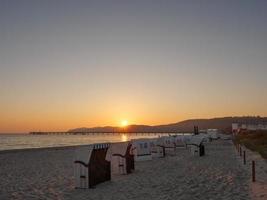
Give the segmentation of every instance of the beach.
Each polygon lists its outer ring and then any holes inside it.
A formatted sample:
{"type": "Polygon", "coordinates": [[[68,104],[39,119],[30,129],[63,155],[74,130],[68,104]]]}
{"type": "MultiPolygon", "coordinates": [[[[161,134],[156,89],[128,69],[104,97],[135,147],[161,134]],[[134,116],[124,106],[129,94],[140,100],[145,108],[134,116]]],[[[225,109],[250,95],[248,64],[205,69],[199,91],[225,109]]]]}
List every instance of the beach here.
{"type": "Polygon", "coordinates": [[[231,141],[218,140],[205,144],[206,155],[202,157],[194,156],[190,155],[188,149],[182,148],[177,148],[174,154],[168,155],[164,158],[158,158],[151,161],[136,162],[135,170],[132,174],[116,176],[110,181],[99,184],[93,189],[74,189],[74,183],[73,166],[75,147],[67,147],[4,151],[0,152],[0,199],[77,199],[92,199],[96,200],[101,199],[122,199],[159,199],[220,199],[224,200],[229,199],[266,199],[267,162],[253,152],[248,152],[248,164],[244,165],[234,146],[231,141]],[[257,179],[255,183],[251,183],[251,173],[249,163],[250,158],[256,159],[257,166],[256,176],[257,179]]]}

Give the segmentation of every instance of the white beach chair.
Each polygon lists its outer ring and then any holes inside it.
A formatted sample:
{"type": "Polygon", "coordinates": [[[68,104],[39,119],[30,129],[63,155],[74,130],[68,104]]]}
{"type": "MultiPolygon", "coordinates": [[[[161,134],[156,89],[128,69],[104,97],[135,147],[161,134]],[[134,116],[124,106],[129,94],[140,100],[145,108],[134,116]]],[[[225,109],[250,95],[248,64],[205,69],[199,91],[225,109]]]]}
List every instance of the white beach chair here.
{"type": "Polygon", "coordinates": [[[170,136],[164,136],[159,138],[160,143],[164,146],[165,150],[171,152],[175,151],[176,147],[175,145],[175,141],[174,137],[170,136]]]}
{"type": "Polygon", "coordinates": [[[233,138],[229,135],[223,134],[220,134],[219,138],[220,136],[220,139],[225,140],[231,140],[233,138]]]}
{"type": "Polygon", "coordinates": [[[207,130],[207,134],[208,134],[210,139],[212,140],[216,140],[220,138],[219,137],[218,130],[216,129],[209,129],[207,130]]]}
{"type": "Polygon", "coordinates": [[[111,143],[106,156],[106,160],[111,162],[111,171],[112,175],[121,174],[126,174],[131,173],[131,172],[134,168],[134,157],[131,153],[132,145],[128,142],[121,142],[117,143],[111,143]]]}
{"type": "Polygon", "coordinates": [[[152,138],[154,139],[150,139],[150,146],[151,154],[152,158],[161,158],[165,156],[164,154],[163,145],[160,141],[159,138],[152,138]]]}
{"type": "Polygon", "coordinates": [[[203,142],[206,143],[211,141],[210,135],[208,134],[200,133],[198,136],[203,138],[203,142]]]}
{"type": "Polygon", "coordinates": [[[94,144],[87,146],[77,147],[75,151],[74,171],[75,181],[75,187],[78,188],[92,188],[96,185],[103,182],[110,180],[111,175],[110,162],[106,161],[105,159],[107,150],[109,146],[109,144],[105,143],[107,144],[94,144]]]}
{"type": "Polygon", "coordinates": [[[195,135],[197,136],[192,136],[190,140],[187,144],[187,145],[189,148],[189,150],[192,155],[196,155],[203,156],[205,153],[204,147],[203,144],[204,137],[203,137],[199,135],[195,135]],[[203,150],[204,152],[202,152],[203,150]]]}
{"type": "Polygon", "coordinates": [[[182,135],[176,135],[178,136],[174,136],[174,139],[175,147],[186,147],[186,144],[184,140],[184,136],[182,135]]]}
{"type": "Polygon", "coordinates": [[[75,151],[74,171],[75,181],[75,188],[89,188],[89,173],[88,166],[93,149],[94,145],[90,145],[88,146],[77,147],[75,151]]]}
{"type": "Polygon", "coordinates": [[[133,146],[132,150],[134,155],[134,160],[137,161],[143,161],[152,160],[151,147],[150,139],[132,139],[131,142],[133,146]]]}

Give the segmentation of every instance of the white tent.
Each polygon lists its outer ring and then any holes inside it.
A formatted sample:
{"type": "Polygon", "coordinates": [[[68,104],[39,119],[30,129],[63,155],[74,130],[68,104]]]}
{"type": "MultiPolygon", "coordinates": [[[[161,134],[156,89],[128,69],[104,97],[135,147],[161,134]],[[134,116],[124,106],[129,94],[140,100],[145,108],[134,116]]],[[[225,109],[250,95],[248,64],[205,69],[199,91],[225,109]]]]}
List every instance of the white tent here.
{"type": "Polygon", "coordinates": [[[107,152],[106,159],[106,160],[111,162],[111,173],[114,174],[126,174],[131,173],[132,168],[134,168],[134,159],[132,154],[131,156],[131,151],[132,145],[128,142],[119,142],[117,143],[111,143],[111,144],[107,152]]]}
{"type": "Polygon", "coordinates": [[[90,146],[85,146],[77,147],[75,150],[74,172],[75,180],[75,187],[78,188],[89,188],[89,172],[88,168],[90,159],[93,149],[94,146],[92,145],[88,145],[90,146]]]}
{"type": "Polygon", "coordinates": [[[163,148],[160,142],[159,138],[152,138],[151,140],[150,138],[150,142],[151,154],[152,158],[157,158],[164,157],[164,153],[163,148]]]}
{"type": "Polygon", "coordinates": [[[131,140],[131,142],[133,146],[132,151],[133,149],[134,159],[135,161],[139,161],[152,160],[151,149],[151,141],[152,140],[143,138],[141,139],[135,139],[131,140]]]}

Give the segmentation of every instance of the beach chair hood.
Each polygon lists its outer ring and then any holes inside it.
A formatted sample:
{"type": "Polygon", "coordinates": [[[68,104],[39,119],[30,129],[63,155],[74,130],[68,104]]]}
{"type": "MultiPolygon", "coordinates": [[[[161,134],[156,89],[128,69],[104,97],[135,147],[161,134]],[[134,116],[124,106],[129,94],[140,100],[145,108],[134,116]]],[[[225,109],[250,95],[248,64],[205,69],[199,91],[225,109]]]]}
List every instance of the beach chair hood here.
{"type": "Polygon", "coordinates": [[[94,146],[95,145],[91,145],[87,146],[83,146],[75,149],[77,150],[75,150],[76,154],[75,161],[79,161],[82,162],[87,165],[89,164],[91,156],[94,146]]]}
{"type": "Polygon", "coordinates": [[[111,161],[112,157],[112,156],[117,154],[123,156],[127,155],[126,154],[129,143],[130,142],[121,142],[117,143],[111,143],[111,144],[108,150],[106,155],[106,159],[107,161],[111,161]]]}
{"type": "Polygon", "coordinates": [[[188,145],[194,145],[199,147],[202,143],[205,138],[206,137],[198,136],[192,136],[189,142],[188,141],[188,145]]]}

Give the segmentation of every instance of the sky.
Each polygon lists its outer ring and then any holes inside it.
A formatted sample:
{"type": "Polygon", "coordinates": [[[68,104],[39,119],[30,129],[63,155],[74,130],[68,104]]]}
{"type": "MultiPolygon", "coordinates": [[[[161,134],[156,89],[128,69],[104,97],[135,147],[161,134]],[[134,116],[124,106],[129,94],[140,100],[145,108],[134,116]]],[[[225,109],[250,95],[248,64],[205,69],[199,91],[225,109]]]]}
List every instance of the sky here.
{"type": "Polygon", "coordinates": [[[210,118],[215,117],[253,115],[267,116],[267,37],[267,0],[223,0],[219,1],[209,0],[149,0],[105,0],[46,1],[34,0],[0,0],[0,132],[48,131],[52,130],[63,131],[71,128],[110,125],[119,125],[122,120],[127,120],[131,124],[146,124],[151,125],[171,123],[191,118],[210,118]]]}

